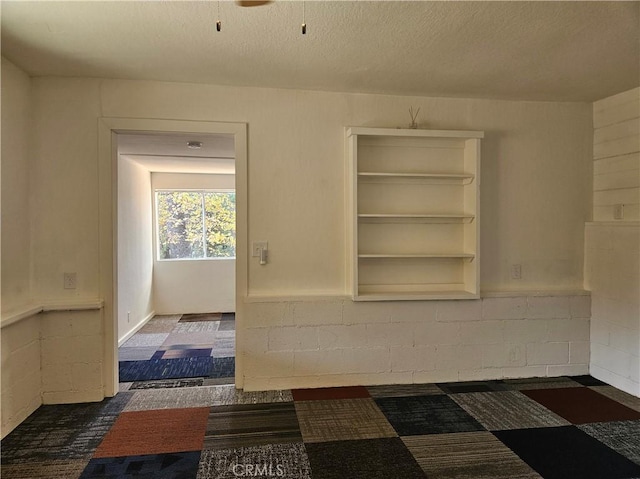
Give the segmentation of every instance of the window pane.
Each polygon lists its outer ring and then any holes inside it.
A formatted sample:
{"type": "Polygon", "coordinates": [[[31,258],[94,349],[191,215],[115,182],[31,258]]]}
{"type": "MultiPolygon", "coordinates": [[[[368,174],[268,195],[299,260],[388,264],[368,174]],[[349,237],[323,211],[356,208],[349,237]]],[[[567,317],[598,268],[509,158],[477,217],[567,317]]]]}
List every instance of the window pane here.
{"type": "Polygon", "coordinates": [[[159,238],[159,259],[168,259],[199,258],[204,257],[203,240],[202,195],[198,192],[172,191],[174,192],[157,192],[157,207],[159,238]]]}
{"type": "Polygon", "coordinates": [[[235,192],[204,192],[206,236],[207,248],[207,257],[235,257],[235,192]]]}

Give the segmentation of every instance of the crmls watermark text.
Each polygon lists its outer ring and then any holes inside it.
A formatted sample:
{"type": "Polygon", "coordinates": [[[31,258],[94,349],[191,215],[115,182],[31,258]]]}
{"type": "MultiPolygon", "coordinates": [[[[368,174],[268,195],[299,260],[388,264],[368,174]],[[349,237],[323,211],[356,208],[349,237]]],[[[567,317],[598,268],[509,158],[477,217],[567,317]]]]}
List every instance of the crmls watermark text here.
{"type": "Polygon", "coordinates": [[[284,465],[278,464],[276,465],[264,463],[265,464],[236,464],[231,468],[236,477],[283,477],[285,473],[284,465]]]}

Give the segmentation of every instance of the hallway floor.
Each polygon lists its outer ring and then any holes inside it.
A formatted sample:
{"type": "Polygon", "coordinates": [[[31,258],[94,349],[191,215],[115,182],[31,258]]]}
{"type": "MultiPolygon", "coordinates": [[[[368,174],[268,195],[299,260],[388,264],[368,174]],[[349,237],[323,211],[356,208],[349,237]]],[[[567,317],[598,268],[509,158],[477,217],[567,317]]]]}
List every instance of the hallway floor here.
{"type": "Polygon", "coordinates": [[[336,388],[250,393],[236,391],[232,385],[196,385],[181,387],[130,389],[100,403],[90,404],[42,406],[2,442],[2,479],[145,478],[202,479],[248,477],[270,477],[328,479],[490,478],[607,479],[640,478],[640,400],[587,376],[572,377],[434,384],[336,388]]]}
{"type": "Polygon", "coordinates": [[[233,384],[235,372],[235,313],[207,313],[205,314],[161,315],[155,316],[119,348],[119,360],[120,390],[135,389],[161,389],[173,387],[233,384]]]}

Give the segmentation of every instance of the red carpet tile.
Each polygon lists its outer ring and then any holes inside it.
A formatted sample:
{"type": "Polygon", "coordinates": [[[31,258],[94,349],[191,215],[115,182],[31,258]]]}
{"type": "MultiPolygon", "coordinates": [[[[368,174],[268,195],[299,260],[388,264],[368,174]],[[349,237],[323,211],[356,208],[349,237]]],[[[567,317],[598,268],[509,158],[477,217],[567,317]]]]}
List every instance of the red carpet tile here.
{"type": "Polygon", "coordinates": [[[123,412],[119,417],[96,451],[93,457],[98,458],[155,454],[195,451],[202,449],[210,408],[198,408],[173,409],[123,412]]]}
{"type": "Polygon", "coordinates": [[[353,387],[322,388],[310,389],[296,389],[292,390],[292,394],[295,401],[320,400],[350,399],[363,398],[369,398],[370,394],[366,388],[362,386],[357,386],[353,387]]]}
{"type": "Polygon", "coordinates": [[[574,424],[581,424],[599,422],[634,420],[640,419],[640,413],[621,404],[586,387],[528,390],[521,392],[550,410],[574,424]]]}

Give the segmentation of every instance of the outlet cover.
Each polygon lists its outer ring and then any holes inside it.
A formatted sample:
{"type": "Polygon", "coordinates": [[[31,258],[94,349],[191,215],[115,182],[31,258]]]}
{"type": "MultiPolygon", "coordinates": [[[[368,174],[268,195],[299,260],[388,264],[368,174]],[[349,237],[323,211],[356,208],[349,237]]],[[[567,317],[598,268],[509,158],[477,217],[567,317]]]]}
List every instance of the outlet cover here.
{"type": "Polygon", "coordinates": [[[615,204],[613,210],[613,215],[614,219],[620,220],[624,218],[624,205],[622,204],[615,204]]]}
{"type": "Polygon", "coordinates": [[[520,264],[513,264],[511,267],[511,278],[514,279],[521,279],[522,275],[522,269],[520,264]]]}
{"type": "Polygon", "coordinates": [[[260,257],[260,254],[262,250],[268,250],[268,242],[266,241],[255,241],[253,242],[252,243],[252,257],[260,257]]]}
{"type": "Polygon", "coordinates": [[[63,276],[64,289],[76,289],[77,279],[77,275],[74,271],[73,273],[64,273],[63,276]]]}

